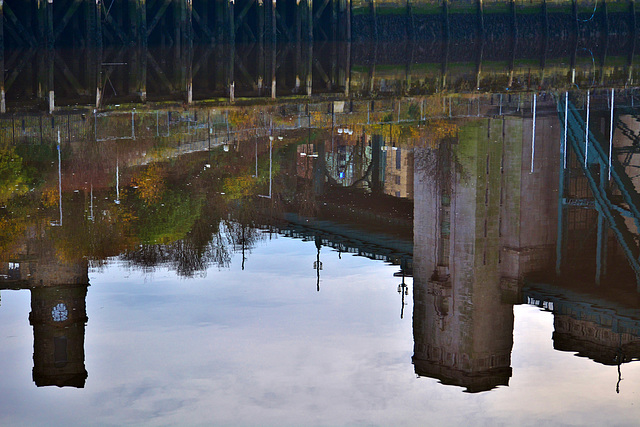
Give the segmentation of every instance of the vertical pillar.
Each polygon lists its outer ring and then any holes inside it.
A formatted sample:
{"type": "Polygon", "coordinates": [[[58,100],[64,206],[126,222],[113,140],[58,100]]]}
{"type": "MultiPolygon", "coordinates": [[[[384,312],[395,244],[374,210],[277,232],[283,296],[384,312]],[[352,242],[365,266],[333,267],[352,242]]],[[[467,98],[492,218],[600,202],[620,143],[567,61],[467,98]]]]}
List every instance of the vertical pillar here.
{"type": "Polygon", "coordinates": [[[173,0],[174,22],[174,35],[175,55],[177,60],[180,56],[180,52],[182,43],[182,32],[184,28],[183,22],[184,10],[184,0],[173,0]]]}
{"type": "Polygon", "coordinates": [[[309,98],[312,94],[312,81],[313,59],[313,43],[308,43],[308,49],[307,66],[306,93],[309,98]]]}
{"type": "MultiPolygon", "coordinates": [[[[180,85],[185,91],[185,96],[184,98],[187,103],[192,103],[192,45],[185,34],[185,45],[182,47],[181,54],[178,58],[181,65],[180,74],[180,85]]],[[[186,23],[186,20],[182,21],[186,23]]]]}
{"type": "Polygon", "coordinates": [[[636,29],[636,15],[635,4],[635,0],[630,0],[629,10],[630,8],[631,30],[632,33],[635,37],[636,29]]]}
{"type": "Polygon", "coordinates": [[[230,102],[234,103],[235,99],[235,78],[234,74],[235,66],[235,48],[232,47],[229,52],[228,67],[228,80],[229,94],[230,102]]]}
{"type": "Polygon", "coordinates": [[[40,54],[34,63],[36,61],[36,84],[37,86],[36,91],[36,95],[39,100],[42,100],[44,96],[43,93],[46,84],[44,72],[45,72],[45,55],[40,54]]]}
{"type": "Polygon", "coordinates": [[[372,163],[372,176],[371,189],[374,194],[380,193],[383,187],[381,180],[381,173],[383,165],[382,147],[384,146],[383,136],[379,134],[375,134],[372,138],[371,165],[372,163]]]}
{"type": "Polygon", "coordinates": [[[632,84],[632,72],[633,68],[632,66],[633,62],[633,58],[636,44],[636,19],[635,0],[630,0],[629,11],[630,9],[630,20],[631,34],[629,38],[631,41],[631,45],[627,52],[629,52],[628,59],[628,65],[627,84],[632,84]]]}
{"type": "Polygon", "coordinates": [[[307,0],[307,35],[308,41],[313,41],[313,0],[307,0]]]}
{"type": "Polygon", "coordinates": [[[549,32],[549,22],[547,5],[547,1],[543,0],[542,3],[542,13],[544,33],[544,37],[548,40],[549,32]]]}
{"type": "MultiPolygon", "coordinates": [[[[299,37],[296,39],[295,54],[295,94],[299,93],[299,90],[301,85],[301,81],[300,77],[302,68],[302,52],[301,41],[299,37]]],[[[299,9],[296,10],[299,11],[299,9]]]]}
{"type": "Polygon", "coordinates": [[[510,0],[511,26],[511,46],[512,44],[510,63],[509,62],[508,82],[507,87],[511,88],[513,81],[515,62],[516,53],[517,49],[518,29],[517,16],[515,0],[510,0]]]}
{"type": "Polygon", "coordinates": [[[609,30],[608,9],[606,0],[603,0],[602,9],[602,18],[603,20],[605,37],[607,37],[608,39],[609,30]]]}
{"type": "Polygon", "coordinates": [[[224,24],[225,20],[224,19],[226,12],[225,8],[226,8],[224,1],[217,1],[214,3],[215,11],[215,32],[216,38],[218,42],[222,42],[225,36],[224,29],[224,24]]]}
{"type": "MultiPolygon", "coordinates": [[[[99,108],[100,102],[100,79],[100,69],[101,63],[98,63],[97,57],[96,53],[97,49],[89,49],[87,54],[85,58],[85,68],[87,69],[87,73],[89,77],[88,81],[95,86],[96,90],[95,109],[99,108]]],[[[93,35],[90,33],[87,34],[93,44],[93,35]]],[[[93,9],[88,13],[90,20],[93,13],[93,9]]],[[[90,0],[89,4],[90,6],[94,3],[90,0]]],[[[89,28],[93,25],[92,23],[89,28]]]]}
{"type": "Polygon", "coordinates": [[[331,53],[332,51],[331,60],[331,70],[329,78],[329,82],[327,84],[327,89],[331,91],[333,87],[337,86],[337,66],[338,58],[337,43],[334,41],[331,45],[331,53]]]}
{"type": "MultiPolygon", "coordinates": [[[[4,64],[4,0],[0,0],[0,62],[1,60],[4,64]]],[[[2,70],[4,70],[4,67],[2,67],[2,70]]],[[[4,89],[4,84],[3,82],[3,87],[4,89]]],[[[4,82],[4,78],[2,81],[4,82]]]]}
{"type": "Polygon", "coordinates": [[[413,61],[413,55],[414,45],[413,40],[406,44],[406,48],[410,51],[406,52],[405,63],[405,94],[409,95],[411,88],[411,84],[412,84],[411,80],[412,74],[411,66],[413,61]]]}
{"type": "Polygon", "coordinates": [[[602,49],[601,64],[600,80],[600,84],[604,86],[605,73],[606,69],[606,60],[608,52],[609,40],[609,36],[608,31],[603,34],[604,40],[604,45],[602,49]]]}
{"type": "Polygon", "coordinates": [[[585,156],[584,162],[585,170],[588,166],[589,144],[589,133],[590,111],[590,91],[588,88],[587,93],[586,108],[585,131],[585,148],[584,150],[585,156]]]}
{"type": "Polygon", "coordinates": [[[264,25],[265,21],[264,10],[264,0],[257,0],[257,11],[256,11],[258,30],[258,41],[259,45],[264,43],[264,25]]]}
{"type": "Polygon", "coordinates": [[[615,91],[612,87],[611,92],[611,101],[610,112],[609,141],[608,164],[608,180],[611,180],[612,156],[613,156],[613,135],[615,124],[614,119],[615,97],[615,91]]]}
{"type": "Polygon", "coordinates": [[[376,41],[378,40],[378,36],[377,15],[377,8],[375,2],[375,0],[370,0],[370,11],[371,23],[375,40],[376,41]]]}
{"type": "Polygon", "coordinates": [[[530,173],[534,173],[535,161],[535,147],[536,125],[536,115],[537,99],[537,95],[535,92],[533,95],[533,100],[532,123],[532,128],[531,151],[531,162],[530,173]]]}
{"type": "MultiPolygon", "coordinates": [[[[147,46],[145,42],[139,49],[140,73],[140,98],[142,102],[146,102],[147,96],[147,46]]],[[[145,37],[146,39],[146,32],[145,37]]]]}
{"type": "Polygon", "coordinates": [[[193,41],[193,0],[186,0],[186,19],[185,23],[186,27],[185,30],[187,41],[191,45],[193,41]]]}
{"type": "Polygon", "coordinates": [[[264,63],[265,58],[264,43],[264,22],[265,18],[264,9],[264,4],[263,0],[258,0],[258,44],[258,70],[257,83],[258,95],[261,96],[263,87],[263,80],[265,68],[264,63]]]}
{"type": "Polygon", "coordinates": [[[4,68],[5,70],[4,55],[4,29],[3,25],[4,19],[4,15],[3,11],[4,5],[4,0],[0,0],[0,113],[5,114],[6,112],[5,83],[4,68]]]}
{"type": "Polygon", "coordinates": [[[276,6],[277,0],[272,0],[271,15],[271,40],[274,45],[275,45],[277,38],[277,32],[276,11],[276,6]]]}
{"type": "Polygon", "coordinates": [[[51,49],[47,49],[47,82],[48,94],[49,112],[50,114],[54,112],[55,108],[54,79],[54,51],[51,49]]]}
{"type": "MultiPolygon", "coordinates": [[[[351,44],[349,41],[346,45],[346,53],[345,76],[345,97],[349,97],[350,93],[350,83],[351,61],[351,44]]],[[[346,0],[349,1],[350,3],[350,0],[346,0]]]]}
{"type": "Polygon", "coordinates": [[[140,18],[139,33],[139,40],[142,46],[147,46],[147,13],[146,0],[139,0],[139,14],[140,18]]]}
{"type": "Polygon", "coordinates": [[[211,39],[208,39],[209,41],[213,41],[212,38],[213,38],[213,34],[210,30],[209,25],[209,4],[211,4],[207,1],[204,1],[199,3],[200,7],[200,22],[202,26],[206,29],[205,33],[207,33],[211,35],[211,39]]]}
{"type": "Polygon", "coordinates": [[[187,104],[191,104],[193,101],[193,60],[192,45],[189,41],[186,51],[187,50],[185,57],[186,64],[186,100],[187,104]]]}
{"type": "Polygon", "coordinates": [[[414,38],[414,23],[412,7],[411,0],[406,0],[406,14],[407,22],[406,28],[408,39],[409,37],[412,41],[414,38]]]}
{"type": "MultiPolygon", "coordinates": [[[[93,53],[93,55],[88,55],[87,62],[92,64],[91,68],[95,71],[95,76],[94,80],[96,88],[96,104],[95,108],[99,109],[101,104],[102,98],[102,94],[101,90],[102,86],[102,76],[101,72],[102,64],[102,47],[101,43],[93,49],[89,51],[93,53]]],[[[97,138],[97,129],[96,132],[96,140],[97,138]]]]}
{"type": "Polygon", "coordinates": [[[100,48],[101,52],[102,44],[102,16],[101,18],[102,12],[102,0],[95,0],[95,6],[94,10],[95,10],[94,16],[95,22],[95,45],[100,48]]]}
{"type": "Polygon", "coordinates": [[[234,11],[235,4],[235,0],[229,0],[228,3],[228,40],[230,44],[234,44],[236,35],[235,24],[235,9],[234,11]]]}
{"type": "Polygon", "coordinates": [[[332,41],[336,42],[337,38],[337,30],[338,12],[338,8],[337,10],[339,0],[330,0],[331,4],[331,19],[332,41]]]}
{"type": "Polygon", "coordinates": [[[576,61],[579,41],[577,37],[574,38],[573,48],[571,52],[570,60],[571,78],[571,84],[575,84],[576,68],[576,61]]]}
{"type": "Polygon", "coordinates": [[[49,113],[52,114],[55,110],[55,96],[54,91],[53,89],[49,91],[48,101],[49,99],[49,113]]]}
{"type": "Polygon", "coordinates": [[[346,39],[349,43],[351,40],[351,0],[346,0],[347,3],[346,10],[347,15],[346,20],[346,30],[347,34],[346,39]]]}
{"type": "Polygon", "coordinates": [[[53,15],[53,0],[47,0],[46,11],[47,15],[46,38],[47,49],[52,49],[55,43],[53,26],[54,28],[53,15]]]}
{"type": "Polygon", "coordinates": [[[443,90],[446,88],[448,72],[448,68],[449,50],[450,52],[449,45],[449,40],[447,39],[444,44],[443,49],[444,47],[444,52],[442,56],[443,60],[442,61],[442,72],[441,70],[442,78],[442,85],[441,89],[443,90]]]}
{"type": "Polygon", "coordinates": [[[37,28],[37,38],[40,45],[44,45],[46,40],[46,32],[45,27],[47,19],[47,8],[45,0],[37,0],[37,6],[36,17],[38,30],[37,28]]]}
{"type": "MultiPolygon", "coordinates": [[[[562,158],[568,159],[564,161],[565,166],[561,166],[559,169],[558,205],[557,233],[556,246],[556,273],[559,277],[562,273],[562,263],[565,252],[566,245],[565,244],[566,240],[564,235],[565,233],[565,225],[566,221],[565,216],[564,195],[564,191],[566,183],[566,163],[568,160],[569,152],[568,143],[561,144],[562,158]]],[[[566,130],[566,123],[565,125],[565,132],[566,130]]]]}
{"type": "Polygon", "coordinates": [[[484,37],[484,30],[485,32],[484,21],[483,0],[477,0],[477,4],[478,24],[478,29],[479,37],[484,37]]]}
{"type": "Polygon", "coordinates": [[[517,38],[518,32],[517,20],[517,16],[515,0],[511,0],[510,3],[510,10],[512,18],[511,20],[512,32],[512,36],[514,39],[517,38]]]}
{"type": "Polygon", "coordinates": [[[140,0],[127,0],[127,7],[129,22],[129,39],[132,41],[137,40],[139,35],[140,11],[140,0]]]}
{"type": "MultiPolygon", "coordinates": [[[[601,282],[602,276],[606,274],[606,257],[607,235],[607,231],[604,214],[598,208],[597,231],[596,260],[595,284],[600,286],[601,282]]],[[[600,182],[601,190],[604,194],[607,188],[607,180],[605,171],[605,167],[601,162],[600,167],[600,182]]]]}
{"type": "MultiPolygon", "coordinates": [[[[126,92],[127,91],[129,95],[139,95],[141,87],[140,58],[140,50],[138,45],[136,48],[132,48],[129,52],[129,59],[126,61],[130,68],[130,72],[128,73],[127,86],[126,92]]],[[[137,38],[137,34],[133,36],[137,38]]]]}
{"type": "Polygon", "coordinates": [[[301,0],[296,0],[295,13],[296,24],[295,31],[295,40],[299,43],[301,39],[302,33],[302,12],[301,0]]]}
{"type": "Polygon", "coordinates": [[[448,0],[443,0],[442,10],[443,18],[443,24],[444,30],[443,28],[444,36],[445,40],[449,40],[450,36],[450,26],[449,17],[448,4],[448,0]]]}
{"type": "MultiPolygon", "coordinates": [[[[276,100],[276,74],[277,48],[274,40],[274,44],[271,47],[271,98],[276,100]]],[[[275,9],[275,0],[274,1],[274,11],[275,9]]]]}
{"type": "Polygon", "coordinates": [[[6,113],[5,89],[4,72],[4,24],[4,0],[0,0],[0,113],[6,113]]]}

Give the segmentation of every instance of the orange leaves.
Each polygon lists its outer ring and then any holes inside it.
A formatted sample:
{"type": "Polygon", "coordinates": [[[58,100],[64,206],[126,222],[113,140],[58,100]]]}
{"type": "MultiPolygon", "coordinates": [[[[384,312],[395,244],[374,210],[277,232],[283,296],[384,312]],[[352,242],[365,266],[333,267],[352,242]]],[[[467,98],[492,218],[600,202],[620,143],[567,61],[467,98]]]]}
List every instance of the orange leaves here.
{"type": "Polygon", "coordinates": [[[139,197],[148,204],[151,204],[159,201],[165,189],[165,173],[161,165],[154,163],[132,178],[131,182],[134,187],[137,187],[136,191],[139,197]]]}

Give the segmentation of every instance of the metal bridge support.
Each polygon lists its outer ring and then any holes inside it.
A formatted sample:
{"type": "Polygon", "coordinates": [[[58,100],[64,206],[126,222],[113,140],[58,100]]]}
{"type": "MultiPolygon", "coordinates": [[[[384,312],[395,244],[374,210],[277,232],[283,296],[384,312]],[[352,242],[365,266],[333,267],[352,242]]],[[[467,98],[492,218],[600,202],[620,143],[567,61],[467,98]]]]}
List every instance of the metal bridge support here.
{"type": "Polygon", "coordinates": [[[97,47],[101,47],[103,42],[102,27],[102,0],[90,0],[89,5],[88,11],[90,15],[89,18],[89,22],[90,22],[88,30],[90,33],[89,38],[91,46],[97,47]]]}
{"type": "Polygon", "coordinates": [[[0,55],[4,56],[4,0],[0,0],[0,55]]]}
{"type": "Polygon", "coordinates": [[[138,11],[137,15],[139,20],[139,30],[138,37],[139,43],[143,46],[147,46],[147,9],[146,0],[138,0],[137,3],[138,7],[138,11]]]}
{"type": "Polygon", "coordinates": [[[313,21],[314,23],[313,14],[313,0],[307,0],[307,13],[308,11],[307,20],[307,24],[308,28],[307,35],[307,40],[309,41],[313,41],[314,37],[313,28],[313,21]]]}
{"type": "MultiPolygon", "coordinates": [[[[595,281],[596,285],[600,285],[602,277],[606,274],[607,241],[607,227],[605,221],[605,217],[602,212],[598,209],[597,228],[596,264],[595,281]]],[[[605,164],[600,164],[599,170],[600,178],[600,185],[603,192],[607,192],[607,172],[605,164]]]]}
{"type": "Polygon", "coordinates": [[[47,0],[46,9],[46,45],[48,49],[53,49],[55,40],[54,35],[54,31],[53,8],[53,0],[47,0]]]}
{"type": "Polygon", "coordinates": [[[449,17],[448,0],[443,0],[442,7],[443,30],[444,37],[447,42],[450,38],[450,26],[449,17]]]}
{"type": "MultiPolygon", "coordinates": [[[[118,45],[146,45],[151,39],[161,44],[182,45],[189,40],[228,42],[232,43],[240,37],[245,41],[257,41],[261,37],[266,37],[269,42],[274,42],[277,37],[288,41],[305,40],[310,41],[318,37],[325,39],[350,41],[351,35],[351,0],[322,0],[314,6],[313,0],[280,1],[274,0],[118,0],[106,3],[102,0],[33,0],[33,4],[20,5],[17,14],[2,0],[0,10],[0,45],[4,40],[5,32],[19,45],[34,45],[51,48],[61,43],[68,43],[77,46],[96,46],[103,43],[118,45]]],[[[412,0],[406,0],[407,20],[412,20],[412,0]]],[[[369,0],[374,14],[376,7],[375,0],[369,0]]],[[[407,34],[413,33],[409,24],[407,34]]],[[[373,23],[377,31],[376,18],[373,23]]]]}
{"type": "Polygon", "coordinates": [[[478,34],[479,38],[483,38],[485,33],[484,16],[483,0],[477,0],[477,4],[478,26],[478,34]]]}

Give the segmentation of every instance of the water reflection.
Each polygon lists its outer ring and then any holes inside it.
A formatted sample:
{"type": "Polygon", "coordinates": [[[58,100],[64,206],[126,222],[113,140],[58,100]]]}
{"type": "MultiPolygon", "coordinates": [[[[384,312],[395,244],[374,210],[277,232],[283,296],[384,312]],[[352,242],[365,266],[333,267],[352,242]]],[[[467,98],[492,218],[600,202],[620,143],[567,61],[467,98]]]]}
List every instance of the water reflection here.
{"type": "Polygon", "coordinates": [[[408,321],[405,303],[412,305],[413,363],[414,373],[475,393],[509,385],[518,374],[513,369],[515,304],[536,304],[554,313],[553,346],[610,366],[637,360],[639,339],[637,283],[634,268],[637,235],[634,160],[637,133],[634,91],[615,91],[615,106],[609,90],[588,92],[578,92],[471,96],[408,97],[382,100],[301,102],[277,105],[80,113],[58,116],[40,126],[41,115],[20,119],[4,119],[2,131],[1,247],[2,289],[30,289],[34,345],[33,381],[38,385],[89,387],[83,355],[89,270],[111,269],[117,261],[126,269],[150,272],[168,268],[185,279],[230,269],[235,255],[243,270],[251,270],[252,253],[278,236],[313,243],[313,257],[304,268],[314,273],[313,293],[321,298],[328,256],[352,253],[395,266],[389,278],[400,293],[398,317],[408,321]],[[611,156],[605,150],[611,138],[611,156]]]}
{"type": "Polygon", "coordinates": [[[483,40],[450,40],[406,41],[399,50],[397,42],[367,42],[279,43],[200,44],[183,46],[112,46],[101,49],[82,47],[51,49],[9,47],[0,53],[0,61],[8,72],[0,76],[0,114],[41,111],[51,114],[75,108],[101,109],[133,104],[174,103],[178,106],[195,104],[268,102],[330,96],[348,103],[361,97],[416,96],[437,94],[502,92],[505,97],[517,96],[516,91],[545,91],[578,88],[634,87],[639,71],[633,38],[620,33],[602,40],[584,35],[569,39],[563,37],[541,46],[539,40],[506,40],[500,37],[483,40]]]}

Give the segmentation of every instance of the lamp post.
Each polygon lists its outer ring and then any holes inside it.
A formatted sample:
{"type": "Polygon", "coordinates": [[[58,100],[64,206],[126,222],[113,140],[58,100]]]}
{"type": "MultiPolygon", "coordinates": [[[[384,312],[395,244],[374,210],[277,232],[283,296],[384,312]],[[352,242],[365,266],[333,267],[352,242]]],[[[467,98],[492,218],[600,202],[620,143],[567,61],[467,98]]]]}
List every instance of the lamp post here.
{"type": "MultiPolygon", "coordinates": [[[[269,194],[267,195],[257,195],[260,197],[272,199],[272,160],[273,142],[274,138],[273,136],[269,136],[269,194]]],[[[276,138],[279,140],[283,140],[283,137],[279,136],[276,138]]],[[[256,167],[256,179],[257,177],[257,165],[256,167]]],[[[257,164],[257,156],[256,158],[256,166],[257,164]]],[[[256,152],[256,157],[257,155],[257,150],[256,152]]]]}
{"type": "Polygon", "coordinates": [[[315,262],[314,260],[314,269],[316,270],[317,274],[317,292],[321,291],[319,285],[320,281],[320,270],[322,270],[322,263],[320,260],[320,252],[322,244],[321,237],[317,235],[316,234],[315,241],[315,245],[317,249],[317,258],[315,262]]]}
{"type": "Polygon", "coordinates": [[[408,295],[408,287],[406,283],[405,285],[405,278],[404,269],[401,270],[402,274],[402,283],[398,285],[397,291],[401,296],[401,300],[402,304],[401,309],[401,319],[403,319],[404,309],[405,305],[405,296],[408,295]]]}

